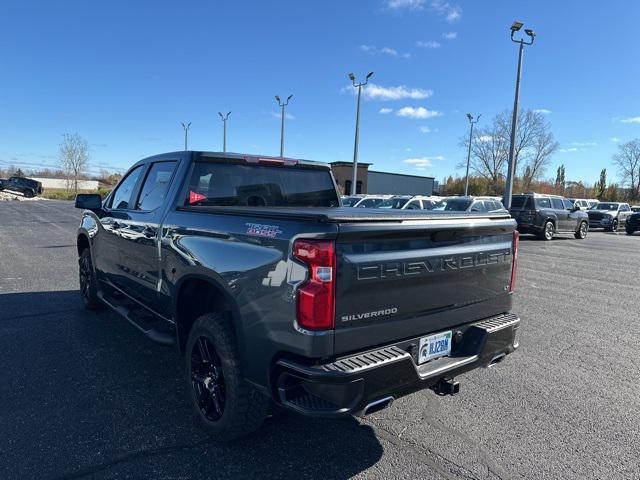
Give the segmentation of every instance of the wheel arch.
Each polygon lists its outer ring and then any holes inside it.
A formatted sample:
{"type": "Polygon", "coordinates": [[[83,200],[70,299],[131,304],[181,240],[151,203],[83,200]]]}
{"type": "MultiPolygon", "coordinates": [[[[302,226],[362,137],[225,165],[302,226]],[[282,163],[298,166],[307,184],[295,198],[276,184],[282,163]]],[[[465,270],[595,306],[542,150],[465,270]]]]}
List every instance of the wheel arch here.
{"type": "Polygon", "coordinates": [[[238,346],[241,356],[243,352],[242,341],[243,336],[240,321],[240,314],[235,300],[228,292],[220,282],[210,276],[195,273],[184,276],[175,286],[174,309],[174,315],[178,348],[181,354],[185,354],[185,348],[189,333],[196,319],[205,313],[222,312],[229,317],[238,342],[238,346]]]}
{"type": "Polygon", "coordinates": [[[87,234],[83,232],[79,232],[77,236],[77,251],[78,255],[81,255],[82,251],[89,247],[90,250],[90,242],[89,238],[87,234]]]}

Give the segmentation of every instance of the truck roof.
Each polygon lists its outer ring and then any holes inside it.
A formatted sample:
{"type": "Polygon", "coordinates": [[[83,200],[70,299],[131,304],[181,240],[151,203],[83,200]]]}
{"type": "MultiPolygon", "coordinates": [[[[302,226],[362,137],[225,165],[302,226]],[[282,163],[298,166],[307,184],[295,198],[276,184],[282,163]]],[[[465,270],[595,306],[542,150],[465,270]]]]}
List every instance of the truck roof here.
{"type": "Polygon", "coordinates": [[[190,150],[186,151],[176,151],[157,154],[140,160],[130,168],[153,161],[189,154],[194,158],[209,158],[226,159],[240,161],[245,161],[249,163],[256,163],[261,162],[268,163],[270,162],[279,163],[283,162],[290,165],[304,165],[330,169],[329,163],[314,161],[312,160],[273,156],[250,153],[222,152],[208,151],[201,151],[190,150]]]}

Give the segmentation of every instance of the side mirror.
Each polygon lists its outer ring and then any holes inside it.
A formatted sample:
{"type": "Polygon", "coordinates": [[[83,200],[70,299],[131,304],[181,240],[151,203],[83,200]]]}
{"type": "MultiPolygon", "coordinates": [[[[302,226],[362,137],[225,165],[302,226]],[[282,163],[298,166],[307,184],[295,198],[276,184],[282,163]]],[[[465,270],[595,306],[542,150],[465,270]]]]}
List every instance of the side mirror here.
{"type": "Polygon", "coordinates": [[[77,194],[75,201],[75,207],[77,208],[89,210],[100,210],[102,207],[102,197],[98,194],[77,194]]]}
{"type": "Polygon", "coordinates": [[[571,210],[573,212],[575,212],[581,210],[580,206],[576,204],[574,204],[571,210]]]}

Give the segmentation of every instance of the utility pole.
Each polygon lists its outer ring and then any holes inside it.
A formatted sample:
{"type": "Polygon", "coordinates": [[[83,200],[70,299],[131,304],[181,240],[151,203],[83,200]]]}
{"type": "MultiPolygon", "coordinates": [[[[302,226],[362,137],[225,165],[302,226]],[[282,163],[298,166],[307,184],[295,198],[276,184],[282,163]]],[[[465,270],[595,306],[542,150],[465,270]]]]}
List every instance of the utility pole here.
{"type": "Polygon", "coordinates": [[[225,116],[220,112],[218,112],[220,117],[223,122],[223,153],[226,153],[226,139],[227,125],[227,121],[231,112],[230,110],[225,116]]]}
{"type": "Polygon", "coordinates": [[[355,135],[354,145],[353,168],[351,190],[350,194],[355,196],[357,189],[357,165],[358,159],[359,137],[360,110],[361,94],[362,88],[367,84],[369,79],[373,75],[373,71],[367,74],[364,82],[356,83],[356,76],[352,73],[349,74],[349,78],[352,82],[353,86],[358,89],[357,100],[355,135]]]}
{"type": "Polygon", "coordinates": [[[191,124],[191,122],[186,123],[182,122],[182,126],[184,130],[184,150],[187,151],[188,149],[188,131],[191,124]]]}
{"type": "Polygon", "coordinates": [[[470,125],[470,133],[468,149],[468,155],[466,169],[465,185],[464,196],[468,196],[469,174],[470,161],[471,149],[473,134],[474,124],[478,123],[481,116],[479,114],[475,121],[473,116],[469,113],[467,113],[467,117],[469,121],[470,125]]]}
{"type": "Polygon", "coordinates": [[[524,38],[518,40],[514,39],[514,34],[520,30],[523,26],[523,22],[515,21],[510,28],[511,32],[511,41],[519,44],[519,51],[517,72],[512,122],[509,157],[508,170],[505,189],[504,201],[504,205],[507,210],[511,207],[513,184],[513,178],[515,174],[515,141],[516,137],[519,105],[520,85],[524,46],[533,44],[535,37],[535,32],[530,29],[525,29],[525,33],[531,40],[525,43],[524,38]]]}
{"type": "Polygon", "coordinates": [[[281,124],[280,153],[280,157],[284,157],[284,134],[285,112],[285,108],[288,104],[293,95],[289,95],[285,102],[282,102],[279,96],[276,94],[275,98],[281,108],[281,124]]]}

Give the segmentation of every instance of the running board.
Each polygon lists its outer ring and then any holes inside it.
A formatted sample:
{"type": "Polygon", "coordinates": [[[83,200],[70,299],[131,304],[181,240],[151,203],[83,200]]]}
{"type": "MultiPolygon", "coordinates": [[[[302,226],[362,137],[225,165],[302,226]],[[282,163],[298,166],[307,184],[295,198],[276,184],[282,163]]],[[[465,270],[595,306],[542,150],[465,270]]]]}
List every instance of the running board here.
{"type": "Polygon", "coordinates": [[[144,334],[153,341],[159,344],[168,346],[176,344],[176,340],[175,336],[168,332],[160,330],[154,327],[153,323],[162,322],[161,319],[146,320],[143,316],[153,316],[150,312],[139,307],[136,309],[131,308],[126,301],[120,301],[99,291],[98,296],[102,302],[106,304],[112,309],[123,317],[144,334]],[[136,310],[138,310],[141,314],[136,315],[136,310]]]}

